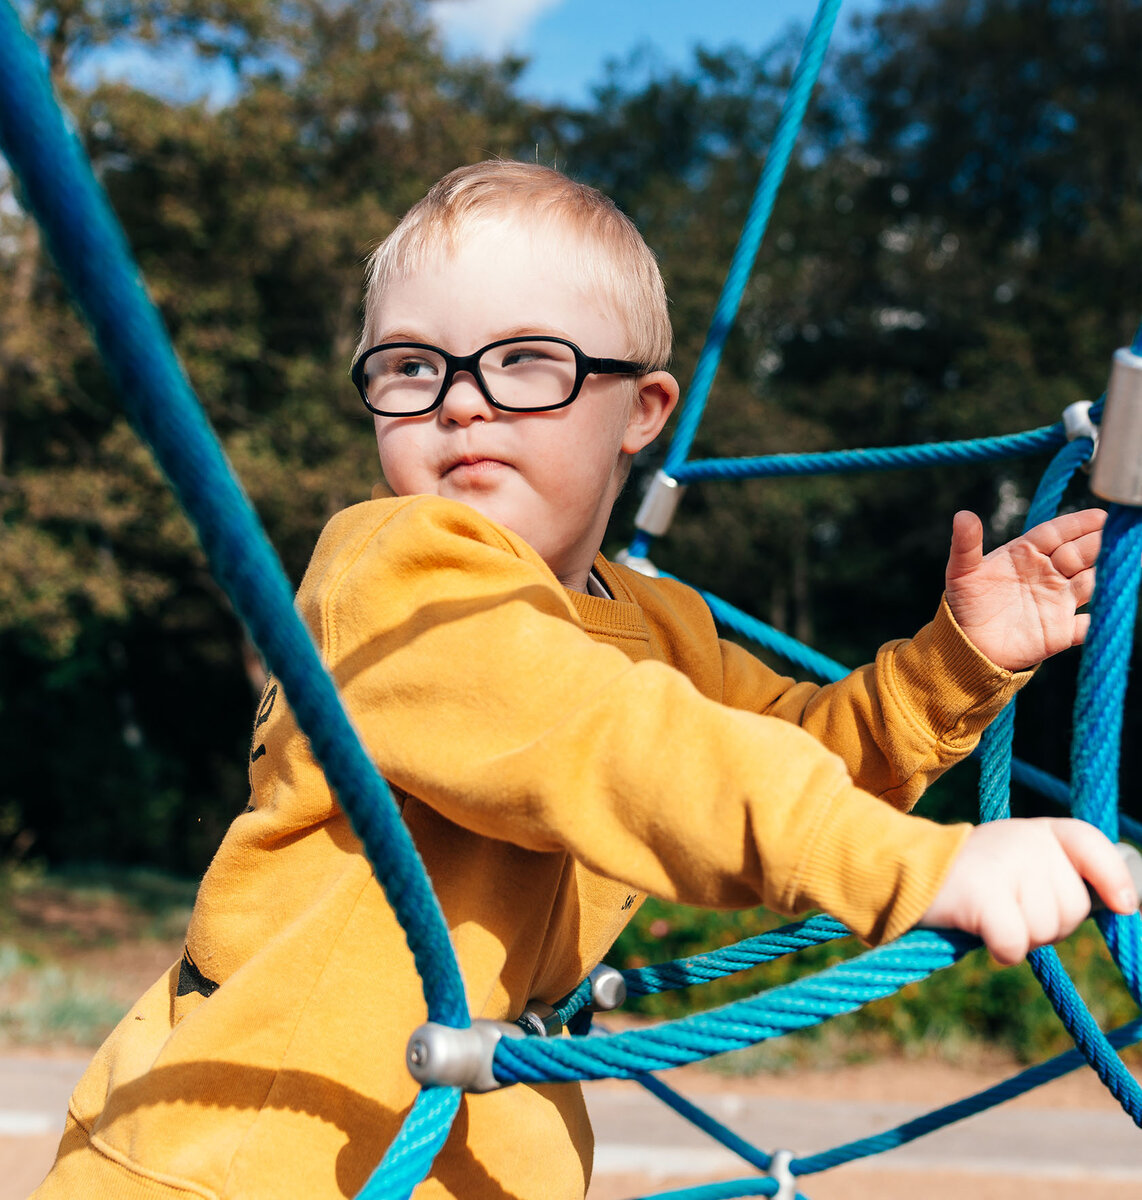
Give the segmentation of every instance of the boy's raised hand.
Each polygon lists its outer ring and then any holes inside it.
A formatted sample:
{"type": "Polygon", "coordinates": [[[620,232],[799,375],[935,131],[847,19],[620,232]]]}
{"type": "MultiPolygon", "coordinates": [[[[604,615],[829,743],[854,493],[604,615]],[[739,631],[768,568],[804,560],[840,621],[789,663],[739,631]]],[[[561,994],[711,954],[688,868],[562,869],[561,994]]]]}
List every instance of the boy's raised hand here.
{"type": "Polygon", "coordinates": [[[1060,516],[1038,526],[984,556],[982,522],[973,512],[959,511],[954,517],[951,548],[946,573],[946,594],[952,613],[969,640],[994,663],[1013,671],[1027,670],[1055,653],[1084,641],[1090,618],[1075,611],[1090,600],[1094,589],[1094,569],[1107,513],[1097,508],[1060,516]]]}
{"type": "Polygon", "coordinates": [[[1022,960],[1028,951],[1066,938],[1087,915],[1091,906],[1085,879],[1110,909],[1126,915],[1138,907],[1139,900],[1128,869],[1114,845],[1101,832],[1086,822],[1065,818],[1004,819],[973,828],[920,925],[935,928],[956,928],[979,936],[998,963],[1008,966],[1022,960]]]}

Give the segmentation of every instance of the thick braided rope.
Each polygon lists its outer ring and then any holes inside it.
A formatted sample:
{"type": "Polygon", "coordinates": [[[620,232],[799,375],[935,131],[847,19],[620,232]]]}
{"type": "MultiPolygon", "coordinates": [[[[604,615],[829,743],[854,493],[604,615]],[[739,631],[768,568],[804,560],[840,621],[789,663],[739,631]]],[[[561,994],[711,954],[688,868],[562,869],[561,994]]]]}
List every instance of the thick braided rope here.
{"type": "MultiPolygon", "coordinates": [[[[1012,745],[1017,700],[1013,699],[982,736],[980,745],[981,775],[979,788],[981,820],[986,822],[1010,816],[1010,784],[1013,766],[1012,745]]],[[[1089,462],[1093,449],[1091,438],[1082,437],[1065,444],[1054,457],[1042,477],[1030,504],[1024,523],[1024,532],[1053,517],[1059,510],[1064,494],[1076,471],[1089,462]]]]}
{"type": "Polygon", "coordinates": [[[685,461],[701,421],[729,332],[733,325],[758,252],[829,43],[842,0],[821,0],[804,44],[769,150],[694,372],[667,457],[665,468],[669,475],[685,461]]]}
{"type": "MultiPolygon", "coordinates": [[[[822,65],[842,0],[820,0],[793,76],[761,174],[681,410],[664,465],[669,475],[686,460],[702,419],[728,336],[734,323],[759,250],[813,90],[822,65]]],[[[635,557],[646,557],[652,537],[640,529],[631,541],[630,552],[635,557]]]]}
{"type": "Polygon", "coordinates": [[[704,480],[795,476],[964,464],[1035,455],[1054,449],[1066,440],[1063,424],[1057,423],[1026,432],[960,441],[847,450],[690,461],[680,465],[670,474],[680,483],[687,484],[704,480]]]}
{"type": "MultiPolygon", "coordinates": [[[[1138,603],[1139,585],[1142,578],[1142,509],[1113,505],[1108,516],[1091,613],[1091,625],[1080,671],[1074,711],[1074,741],[1072,749],[1072,785],[1076,815],[1088,820],[1113,839],[1118,838],[1119,757],[1127,677],[1138,603]]],[[[1097,920],[1135,1001],[1142,1004],[1142,916],[1135,912],[1128,917],[1104,911],[1097,920]]]]}
{"type": "Polygon", "coordinates": [[[403,1124],[399,1135],[389,1147],[380,1163],[357,1196],[356,1200],[406,1200],[425,1177],[449,1133],[463,1096],[459,1088],[440,1087],[421,1089],[403,1124]]]}
{"type": "Polygon", "coordinates": [[[680,1065],[750,1045],[849,1012],[951,964],[980,943],[960,933],[917,930],[854,959],[839,963],[808,979],[794,981],[756,997],[640,1031],[625,1032],[610,1038],[503,1039],[496,1045],[493,1074],[501,1083],[559,1081],[582,1079],[623,1078],[680,1065]]]}
{"type": "MultiPolygon", "coordinates": [[[[1133,626],[1133,608],[1130,612],[1124,642],[1122,632],[1123,606],[1137,605],[1138,577],[1127,561],[1139,562],[1139,547],[1120,535],[1123,521],[1113,509],[1104,534],[1090,634],[1083,654],[1073,742],[1076,758],[1092,764],[1087,771],[1086,788],[1104,784],[1109,756],[1116,772],[1126,668],[1133,626]],[[1089,700],[1107,674],[1115,681],[1097,700],[1089,700]],[[1094,755],[1083,752],[1093,742],[1100,748],[1094,755]],[[1107,670],[1104,665],[1108,655],[1117,666],[1107,670]]],[[[1053,1007],[1084,1057],[1130,1116],[1142,1124],[1142,1091],[1097,1025],[1052,948],[1042,948],[1029,955],[1030,964],[1053,1007]]],[[[1015,704],[1013,700],[985,735],[980,790],[980,816],[984,822],[1010,816],[1011,741],[1013,736],[1015,704]]],[[[1050,518],[1056,512],[1073,473],[1088,458],[1092,447],[1088,439],[1079,439],[1059,452],[1046,472],[1028,511],[1026,529],[1050,518]]],[[[1127,946],[1137,949],[1140,927],[1138,915],[1119,919],[1134,936],[1118,940],[1125,959],[1124,979],[1137,999],[1130,968],[1137,957],[1125,953],[1127,946]]],[[[1109,798],[1099,798],[1108,836],[1116,837],[1117,787],[1109,798]]],[[[1089,819],[1080,804],[1076,771],[1075,815],[1089,819]]]]}
{"type": "MultiPolygon", "coordinates": [[[[852,936],[851,931],[832,918],[824,915],[785,925],[763,934],[744,939],[730,946],[669,962],[622,971],[629,999],[713,981],[816,945],[852,936]]],[[[564,1026],[591,1002],[591,984],[588,978],[553,1007],[564,1026]]]]}
{"type": "MultiPolygon", "coordinates": [[[[205,418],[176,359],[158,313],[146,295],[121,230],[76,138],[66,127],[38,53],[7,0],[0,0],[0,145],[21,186],[23,202],[38,219],[58,269],[89,324],[134,428],[150,446],[194,526],[212,569],[286,693],[299,723],[341,802],[404,929],[423,981],[429,1012],[440,1022],[464,1027],[469,1021],[464,991],[444,920],[417,854],[388,791],[342,709],[336,690],[293,606],[292,589],[205,418]]],[[[431,1165],[420,1154],[417,1169],[431,1165]]]]}
{"type": "Polygon", "coordinates": [[[805,921],[790,924],[764,934],[742,940],[734,945],[666,963],[623,972],[629,997],[638,997],[712,981],[807,948],[851,936],[851,931],[831,917],[817,916],[805,921]]]}

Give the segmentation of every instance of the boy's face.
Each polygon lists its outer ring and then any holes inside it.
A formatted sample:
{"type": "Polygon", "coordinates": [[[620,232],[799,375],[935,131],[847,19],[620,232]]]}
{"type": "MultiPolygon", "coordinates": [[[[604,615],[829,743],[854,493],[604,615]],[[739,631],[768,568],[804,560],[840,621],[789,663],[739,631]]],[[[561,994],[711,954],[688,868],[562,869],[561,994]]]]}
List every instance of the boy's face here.
{"type": "MultiPolygon", "coordinates": [[[[575,401],[565,408],[535,413],[507,413],[489,404],[469,373],[460,372],[437,409],[420,417],[375,417],[380,460],[386,479],[397,495],[432,494],[460,500],[526,539],[564,584],[582,591],[625,473],[621,455],[635,453],[655,437],[677,400],[677,384],[665,371],[638,378],[609,375],[589,375],[575,401]]],[[[500,338],[543,333],[571,340],[590,356],[624,358],[627,351],[625,328],[602,298],[587,293],[574,277],[572,249],[558,236],[490,226],[467,233],[456,251],[391,284],[384,295],[372,342],[411,341],[432,344],[454,354],[467,355],[500,338]]]]}

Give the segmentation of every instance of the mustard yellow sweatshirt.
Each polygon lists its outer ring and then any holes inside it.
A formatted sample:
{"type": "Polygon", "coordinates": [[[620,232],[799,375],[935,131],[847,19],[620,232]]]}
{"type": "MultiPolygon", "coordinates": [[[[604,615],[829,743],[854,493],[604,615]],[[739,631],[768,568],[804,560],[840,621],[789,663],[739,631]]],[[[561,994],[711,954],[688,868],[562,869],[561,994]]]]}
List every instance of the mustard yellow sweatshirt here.
{"type": "MultiPolygon", "coordinates": [[[[968,830],[904,815],[933,777],[971,750],[985,726],[1025,679],[996,667],[965,640],[945,606],[917,637],[883,646],[873,664],[826,688],[794,683],[718,637],[703,601],[682,584],[645,578],[599,558],[595,570],[614,599],[567,592],[529,545],[458,502],[422,497],[362,503],[335,516],[320,539],[297,600],[363,738],[395,792],[445,911],[474,1016],[514,1020],[530,998],[557,1001],[600,961],[644,894],[713,907],[766,905],[784,913],[823,907],[871,942],[898,936],[923,914],[968,830]]],[[[170,1200],[175,1197],[330,1200],[356,1195],[381,1157],[417,1093],[403,1063],[408,1034],[426,1018],[421,989],[403,934],[273,679],[257,714],[250,760],[251,806],[234,821],[200,887],[183,958],[140,999],[100,1050],[74,1093],[58,1160],[35,1200],[170,1200]]],[[[550,1085],[468,1096],[431,1176],[416,1194],[428,1198],[555,1200],[582,1198],[589,1178],[593,1142],[578,1085],[550,1085]]]]}

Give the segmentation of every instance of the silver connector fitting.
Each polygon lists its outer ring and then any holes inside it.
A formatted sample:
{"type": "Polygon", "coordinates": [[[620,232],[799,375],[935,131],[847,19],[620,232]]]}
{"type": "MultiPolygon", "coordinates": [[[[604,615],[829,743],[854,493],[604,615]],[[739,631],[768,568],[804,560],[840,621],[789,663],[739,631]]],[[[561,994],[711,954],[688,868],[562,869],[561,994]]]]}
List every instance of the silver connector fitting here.
{"type": "Polygon", "coordinates": [[[530,999],[516,1025],[529,1035],[543,1037],[559,1037],[563,1030],[563,1023],[555,1009],[548,1003],[530,999]]]}
{"type": "Polygon", "coordinates": [[[1114,354],[1102,420],[1098,451],[1094,459],[1090,489],[1101,498],[1116,503],[1133,506],[1142,506],[1142,358],[1128,349],[1120,349],[1114,354]]]}
{"type": "Polygon", "coordinates": [[[591,992],[591,1007],[594,1012],[610,1011],[621,1006],[627,998],[627,988],[624,976],[616,968],[601,964],[588,974],[591,992]]]}
{"type": "Polygon", "coordinates": [[[460,1029],[432,1022],[425,1023],[413,1032],[406,1049],[406,1061],[410,1074],[423,1086],[457,1086],[467,1092],[482,1093],[499,1089],[504,1085],[493,1076],[492,1063],[496,1046],[502,1037],[522,1038],[524,1034],[516,1025],[505,1022],[477,1019],[468,1028],[460,1029]]]}
{"type": "Polygon", "coordinates": [[[1090,438],[1097,446],[1098,430],[1090,417],[1090,411],[1093,406],[1091,401],[1078,401],[1066,407],[1063,412],[1062,417],[1067,440],[1072,441],[1082,437],[1090,438]]]}
{"type": "Polygon", "coordinates": [[[616,558],[617,562],[645,576],[653,578],[659,577],[660,573],[651,560],[642,556],[634,556],[624,549],[617,553],[616,558]]]}
{"type": "Polygon", "coordinates": [[[774,1200],[796,1200],[796,1179],[789,1167],[795,1156],[790,1149],[776,1149],[772,1156],[768,1174],[778,1182],[777,1190],[774,1194],[774,1200]]]}
{"type": "Polygon", "coordinates": [[[668,531],[680,501],[685,491],[685,486],[659,468],[653,478],[645,494],[635,518],[635,526],[641,531],[654,536],[660,536],[668,531]]]}

